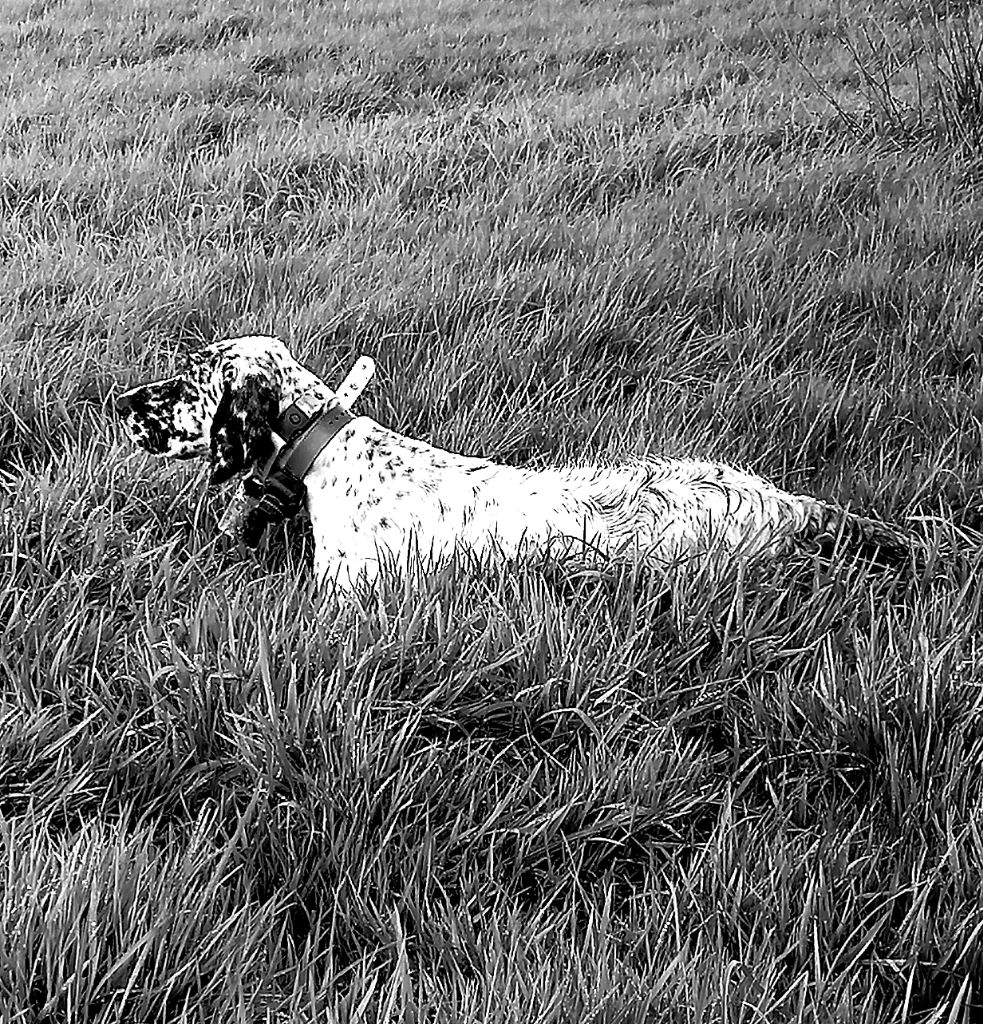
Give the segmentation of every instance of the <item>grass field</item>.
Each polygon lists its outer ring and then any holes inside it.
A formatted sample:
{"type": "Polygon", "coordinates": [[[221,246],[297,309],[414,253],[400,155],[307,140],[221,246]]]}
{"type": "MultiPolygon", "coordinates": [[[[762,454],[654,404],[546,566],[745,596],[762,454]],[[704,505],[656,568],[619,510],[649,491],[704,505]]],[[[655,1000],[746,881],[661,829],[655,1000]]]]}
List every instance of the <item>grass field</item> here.
{"type": "Polygon", "coordinates": [[[983,93],[972,48],[980,36],[976,9],[895,3],[507,0],[250,1],[7,0],[0,9],[0,58],[6,78],[0,170],[0,1022],[502,1021],[957,1022],[983,1015],[983,753],[980,279],[983,250],[983,93]],[[359,408],[396,430],[517,465],[657,452],[715,457],[909,527],[926,540],[929,566],[904,577],[838,556],[665,582],[623,568],[590,573],[546,565],[460,568],[338,606],[312,587],[301,526],[247,559],[215,537],[226,495],[205,492],[205,466],[156,463],[126,442],[110,412],[114,393],[169,370],[181,349],[240,333],[275,333],[333,382],[364,352],[381,368],[359,408]]]}

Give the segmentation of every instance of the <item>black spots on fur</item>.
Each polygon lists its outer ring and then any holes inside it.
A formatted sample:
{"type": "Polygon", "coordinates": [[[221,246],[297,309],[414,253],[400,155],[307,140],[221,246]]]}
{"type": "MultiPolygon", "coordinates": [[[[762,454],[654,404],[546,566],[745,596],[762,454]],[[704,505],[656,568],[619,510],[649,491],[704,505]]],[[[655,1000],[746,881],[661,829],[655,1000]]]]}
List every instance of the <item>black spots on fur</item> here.
{"type": "Polygon", "coordinates": [[[202,402],[202,396],[198,387],[191,382],[178,378],[136,389],[120,402],[139,419],[149,414],[160,414],[171,412],[179,407],[202,402]]]}
{"type": "Polygon", "coordinates": [[[274,448],[270,423],[278,411],[279,397],[277,389],[265,376],[258,374],[245,375],[241,382],[227,382],[213,420],[211,438],[211,454],[212,470],[210,481],[212,485],[222,483],[251,465],[265,461],[273,454],[274,448]]]}
{"type": "Polygon", "coordinates": [[[132,425],[142,447],[153,454],[166,454],[174,441],[196,442],[202,439],[200,433],[189,426],[179,425],[176,421],[176,410],[203,410],[203,397],[199,389],[192,382],[181,379],[172,379],[137,389],[118,400],[117,408],[125,422],[132,425]]]}
{"type": "Polygon", "coordinates": [[[378,522],[379,528],[384,530],[389,528],[391,524],[389,518],[385,516],[381,516],[378,522]]]}

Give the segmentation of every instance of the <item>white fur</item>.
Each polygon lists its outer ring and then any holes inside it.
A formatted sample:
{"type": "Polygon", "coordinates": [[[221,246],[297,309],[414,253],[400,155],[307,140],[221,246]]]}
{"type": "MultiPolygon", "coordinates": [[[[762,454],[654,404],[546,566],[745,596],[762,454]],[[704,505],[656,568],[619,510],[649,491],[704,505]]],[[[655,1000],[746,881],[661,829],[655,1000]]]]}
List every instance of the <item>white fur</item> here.
{"type": "MultiPolygon", "coordinates": [[[[661,458],[615,466],[579,466],[536,471],[499,465],[484,459],[452,453],[392,432],[364,415],[347,424],[318,456],[305,478],[307,507],[314,531],[317,578],[345,589],[376,579],[382,561],[392,559],[403,567],[417,554],[427,561],[444,559],[457,549],[483,556],[494,550],[509,558],[530,551],[574,549],[614,556],[635,552],[651,563],[663,565],[717,551],[745,557],[779,554],[803,539],[809,543],[847,531],[856,540],[906,553],[909,541],[891,527],[838,509],[814,498],[785,492],[754,474],[710,461],[661,458]]],[[[167,436],[174,425],[200,435],[187,445],[204,452],[222,394],[258,377],[279,397],[280,411],[298,400],[314,406],[339,403],[339,397],[274,338],[252,336],[214,343],[192,357],[182,376],[130,390],[131,407],[123,410],[124,421],[134,440],[148,447],[150,434],[167,436]],[[173,408],[173,393],[192,395],[187,408],[173,408]]]]}
{"type": "Polygon", "coordinates": [[[718,548],[749,556],[780,551],[810,520],[821,503],[779,490],[757,476],[715,463],[665,459],[614,467],[576,467],[535,471],[505,466],[445,451],[391,432],[367,417],[358,417],[318,458],[305,480],[315,541],[315,570],[318,577],[349,589],[361,575],[371,583],[378,573],[380,557],[392,557],[402,566],[416,553],[428,561],[445,558],[458,548],[482,557],[494,549],[506,557],[552,547],[619,555],[638,550],[646,559],[663,565],[718,548]],[[371,468],[365,461],[367,451],[375,452],[371,468]]]}

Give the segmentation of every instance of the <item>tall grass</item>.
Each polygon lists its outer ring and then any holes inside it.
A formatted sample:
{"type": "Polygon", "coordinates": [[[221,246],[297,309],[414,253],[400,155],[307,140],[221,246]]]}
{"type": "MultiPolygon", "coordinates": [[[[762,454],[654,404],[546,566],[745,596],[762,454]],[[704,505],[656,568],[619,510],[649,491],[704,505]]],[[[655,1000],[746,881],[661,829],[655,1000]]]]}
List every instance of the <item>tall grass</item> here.
{"type": "Polygon", "coordinates": [[[0,146],[0,562],[0,1021],[292,1021],[963,1021],[981,1008],[980,454],[978,91],[976,14],[940,11],[912,32],[903,5],[879,4],[866,16],[816,4],[806,14],[749,1],[731,9],[678,4],[257,3],[33,0],[0,11],[0,45],[9,81],[0,146]],[[923,571],[903,578],[838,551],[828,558],[656,578],[633,566],[456,563],[339,605],[312,586],[302,523],[245,558],[215,533],[227,495],[206,492],[203,466],[156,463],[124,442],[110,408],[120,388],[168,370],[178,351],[217,336],[271,331],[332,381],[365,351],[381,369],[361,408],[390,426],[451,448],[525,464],[659,452],[714,456],[915,529],[931,555],[923,571]]]}
{"type": "MultiPolygon", "coordinates": [[[[840,36],[846,48],[866,102],[857,106],[834,94],[813,73],[807,63],[801,62],[803,70],[857,139],[890,138],[909,146],[922,142],[952,148],[978,160],[983,150],[983,43],[977,5],[946,1],[940,4],[910,9],[900,23],[883,20],[875,10],[841,15],[840,36]]],[[[785,44],[792,46],[790,35],[786,35],[785,44]]]]}

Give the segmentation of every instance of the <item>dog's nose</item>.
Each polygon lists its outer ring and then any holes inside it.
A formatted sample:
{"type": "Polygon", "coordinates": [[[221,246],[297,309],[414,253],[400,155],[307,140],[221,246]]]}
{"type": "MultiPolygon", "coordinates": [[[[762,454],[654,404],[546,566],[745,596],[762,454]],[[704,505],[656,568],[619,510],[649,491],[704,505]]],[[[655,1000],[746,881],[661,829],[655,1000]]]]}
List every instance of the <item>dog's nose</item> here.
{"type": "Polygon", "coordinates": [[[123,394],[117,398],[115,405],[118,414],[123,415],[132,408],[132,395],[128,394],[123,394]]]}

